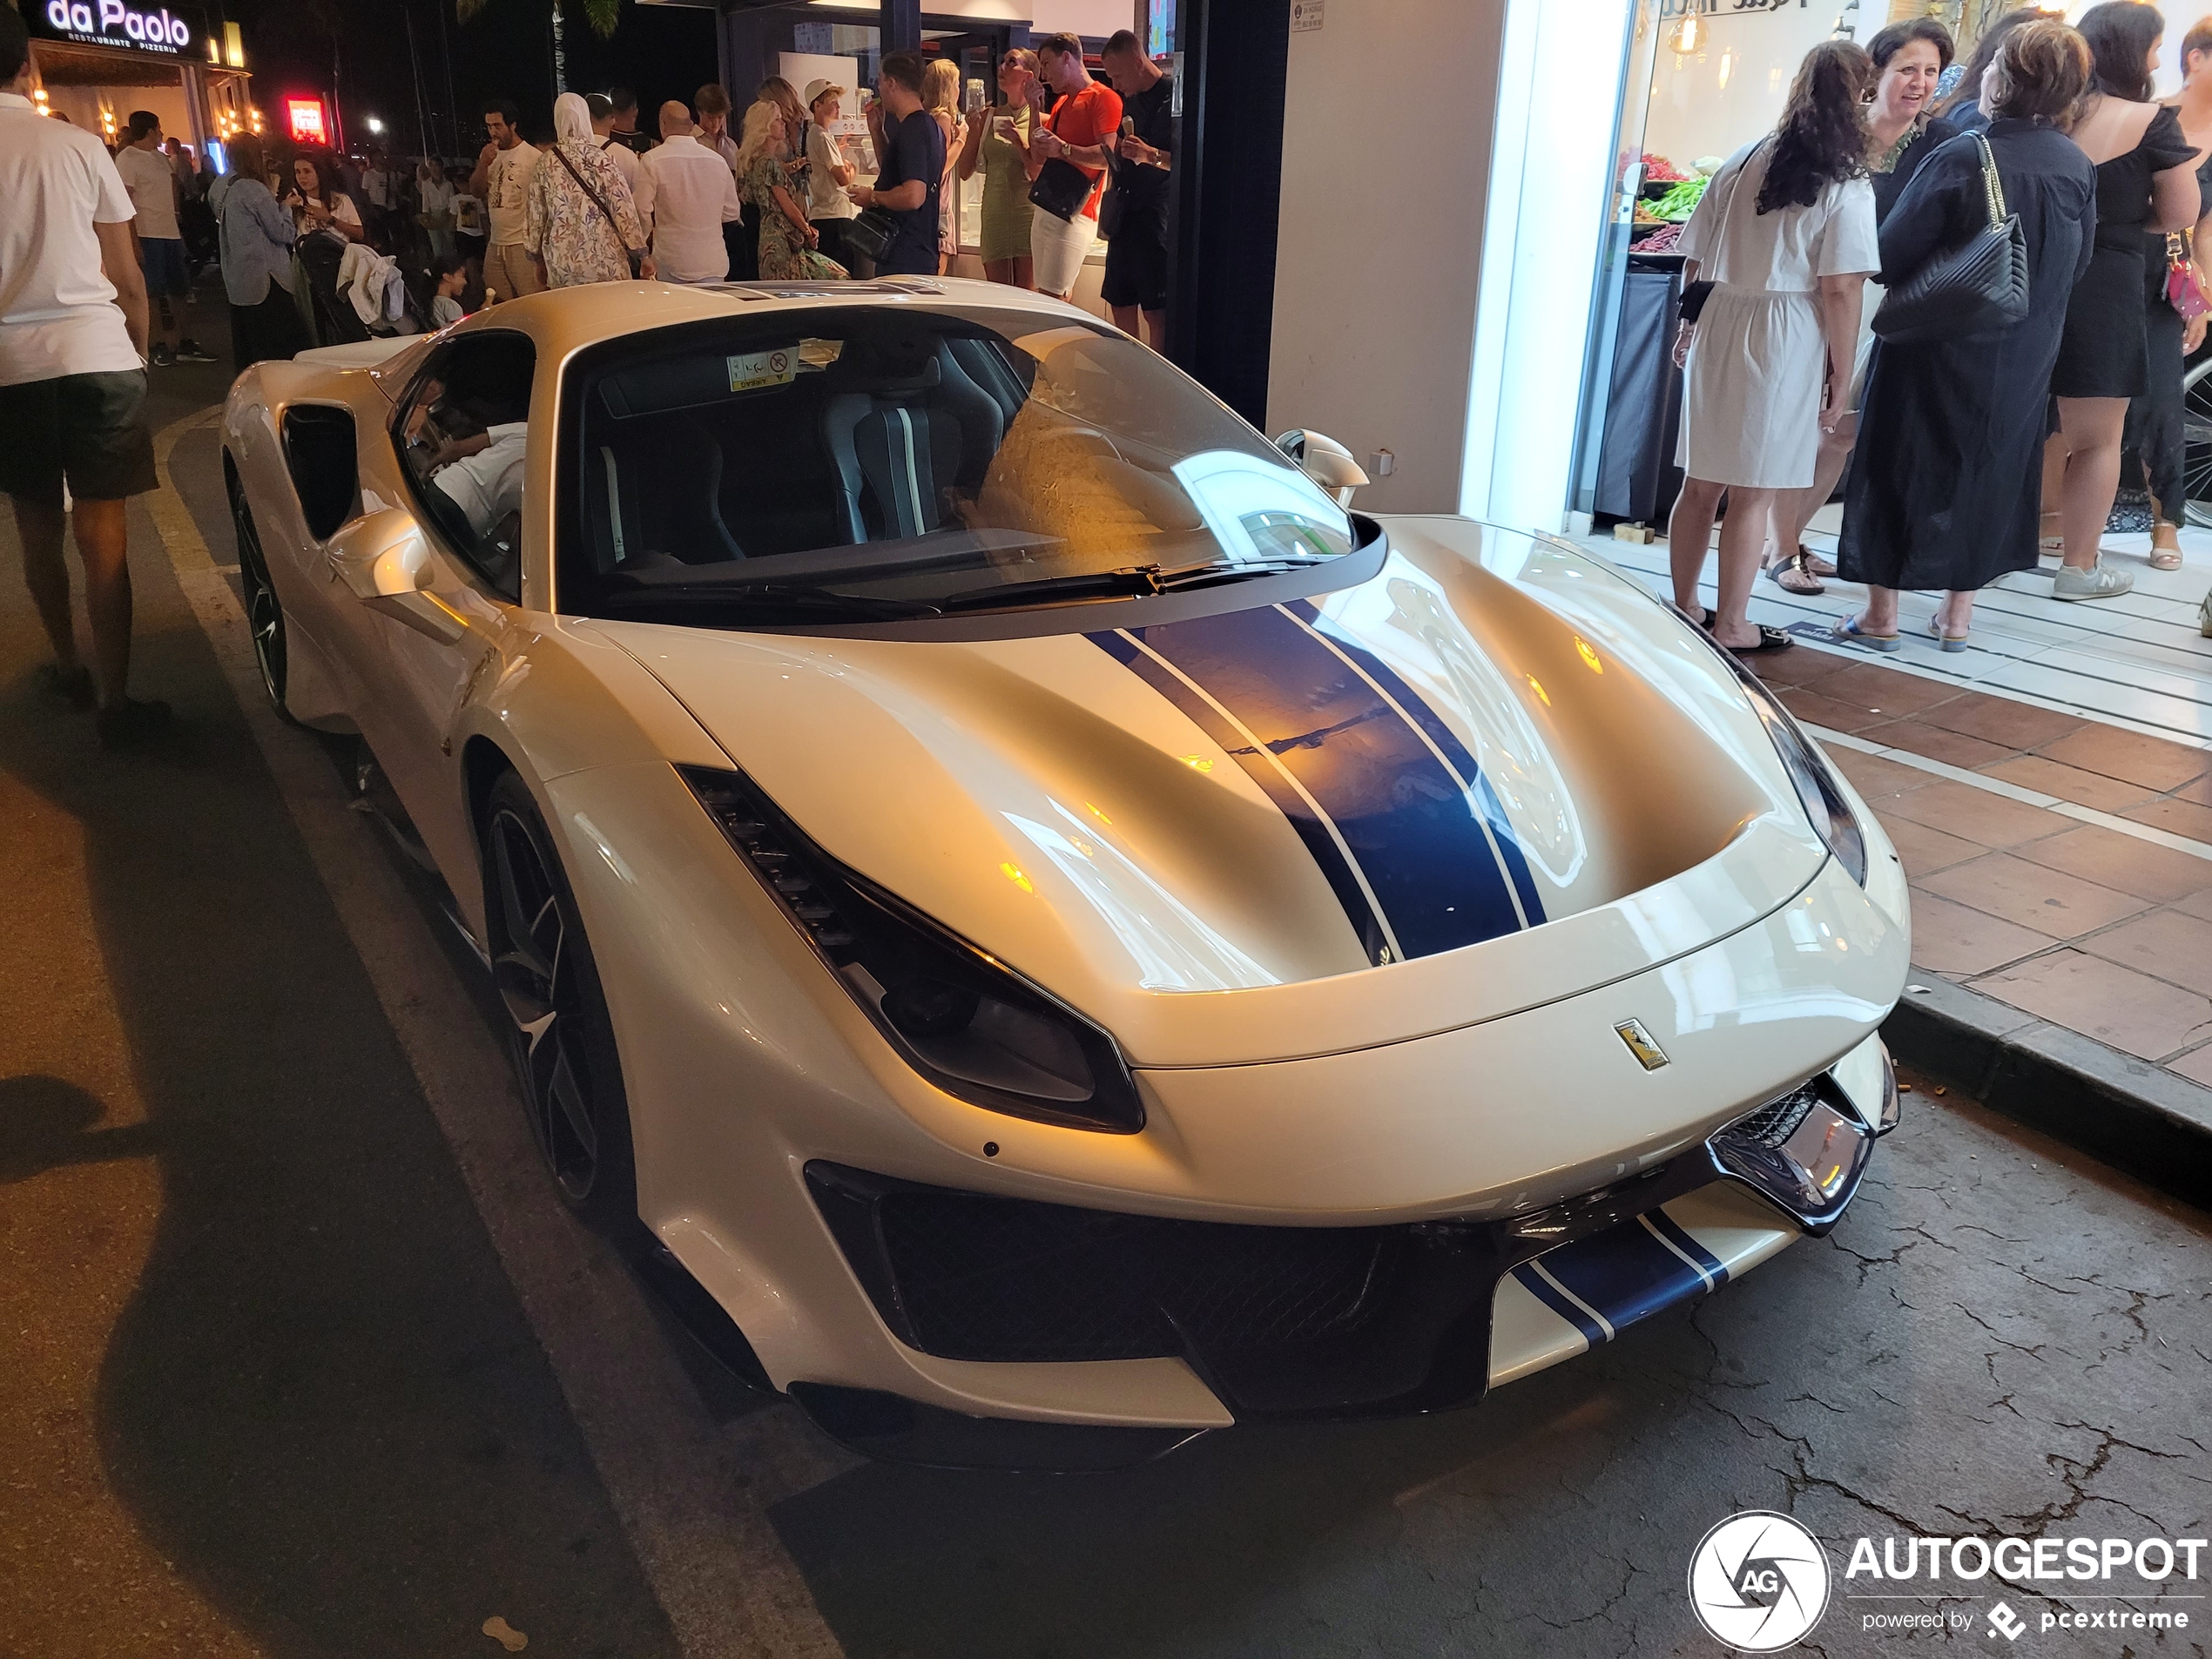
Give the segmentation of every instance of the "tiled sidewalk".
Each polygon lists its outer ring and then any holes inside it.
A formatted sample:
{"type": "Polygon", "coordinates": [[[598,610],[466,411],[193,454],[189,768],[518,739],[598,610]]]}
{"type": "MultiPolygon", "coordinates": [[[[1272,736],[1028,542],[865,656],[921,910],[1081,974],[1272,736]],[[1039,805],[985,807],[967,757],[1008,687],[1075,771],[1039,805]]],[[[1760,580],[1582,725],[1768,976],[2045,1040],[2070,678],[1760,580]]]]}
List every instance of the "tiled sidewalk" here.
{"type": "Polygon", "coordinates": [[[1758,667],[1868,800],[1897,846],[1913,889],[1914,961],[1920,967],[2207,1085],[2212,1085],[2212,752],[1899,671],[1851,654],[1806,646],[1757,659],[1758,667]]]}

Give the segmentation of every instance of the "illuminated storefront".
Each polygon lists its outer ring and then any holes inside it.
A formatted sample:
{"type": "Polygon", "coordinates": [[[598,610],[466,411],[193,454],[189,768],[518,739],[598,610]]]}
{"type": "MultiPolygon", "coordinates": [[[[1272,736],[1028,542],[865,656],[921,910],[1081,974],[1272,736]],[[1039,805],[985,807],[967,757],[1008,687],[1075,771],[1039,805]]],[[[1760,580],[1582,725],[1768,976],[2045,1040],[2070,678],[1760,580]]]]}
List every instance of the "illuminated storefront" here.
{"type": "Polygon", "coordinates": [[[264,117],[253,105],[242,40],[234,23],[211,33],[199,10],[189,4],[140,5],[120,0],[29,0],[23,10],[32,36],[33,100],[44,110],[117,143],[132,111],[149,110],[160,118],[165,132],[206,155],[212,142],[219,164],[222,145],[239,131],[261,132],[264,117]]]}

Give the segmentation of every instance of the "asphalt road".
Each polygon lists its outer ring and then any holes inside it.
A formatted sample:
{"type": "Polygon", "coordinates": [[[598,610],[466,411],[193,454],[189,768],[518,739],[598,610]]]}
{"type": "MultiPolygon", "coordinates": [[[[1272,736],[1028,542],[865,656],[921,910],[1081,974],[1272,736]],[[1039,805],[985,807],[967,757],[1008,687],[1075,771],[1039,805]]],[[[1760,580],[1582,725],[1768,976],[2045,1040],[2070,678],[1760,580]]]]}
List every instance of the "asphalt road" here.
{"type": "MultiPolygon", "coordinates": [[[[41,702],[30,677],[42,653],[10,523],[0,524],[0,1655],[499,1655],[516,1638],[544,1655],[1231,1656],[1711,1654],[1683,1588],[1691,1547],[1723,1516],[1755,1507],[1793,1513],[1828,1542],[1907,1532],[2205,1536],[2212,1510],[2212,1223],[1959,1101],[1918,1090],[1847,1220],[1710,1299],[1449,1418],[1374,1426],[1231,1431],[1143,1470],[1102,1478],[951,1475],[857,1462],[701,1358],[604,1249],[566,1223],[533,1164],[482,983],[368,819],[347,807],[347,746],[277,725],[250,682],[212,430],[175,427],[220,397],[224,371],[173,368],[157,382],[175,491],[133,509],[142,691],[177,704],[184,735],[158,757],[104,756],[85,718],[41,702]]],[[[1950,1604],[1973,1615],[1956,1635],[1870,1634],[1866,1582],[1838,1580],[1818,1652],[2205,1653],[2212,1602],[2188,1601],[2193,1631],[2079,1636],[2033,1628],[2059,1602],[2006,1590],[2031,1630],[2008,1644],[1980,1622],[1993,1593],[1950,1604]]]]}

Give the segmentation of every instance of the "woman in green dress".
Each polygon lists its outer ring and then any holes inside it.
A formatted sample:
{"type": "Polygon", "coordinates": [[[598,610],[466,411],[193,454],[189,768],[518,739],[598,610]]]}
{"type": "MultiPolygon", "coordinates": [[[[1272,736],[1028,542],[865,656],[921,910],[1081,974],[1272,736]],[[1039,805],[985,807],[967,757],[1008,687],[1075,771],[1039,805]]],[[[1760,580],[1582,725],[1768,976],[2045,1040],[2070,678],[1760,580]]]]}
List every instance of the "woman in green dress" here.
{"type": "Polygon", "coordinates": [[[760,210],[759,251],[760,280],[770,281],[833,280],[847,277],[846,267],[818,253],[819,232],[807,221],[803,201],[794,194],[784,161],[790,145],[784,113],[776,103],[763,99],[748,109],[736,163],[741,196],[760,210]]]}
{"type": "Polygon", "coordinates": [[[1027,98],[1035,76],[1035,55],[1018,47],[1005,53],[996,77],[1002,102],[995,106],[970,111],[957,160],[960,179],[968,179],[980,164],[986,172],[980,239],[980,256],[988,279],[1026,289],[1034,287],[1029,239],[1031,212],[1026,151],[1035,118],[1027,98]]]}

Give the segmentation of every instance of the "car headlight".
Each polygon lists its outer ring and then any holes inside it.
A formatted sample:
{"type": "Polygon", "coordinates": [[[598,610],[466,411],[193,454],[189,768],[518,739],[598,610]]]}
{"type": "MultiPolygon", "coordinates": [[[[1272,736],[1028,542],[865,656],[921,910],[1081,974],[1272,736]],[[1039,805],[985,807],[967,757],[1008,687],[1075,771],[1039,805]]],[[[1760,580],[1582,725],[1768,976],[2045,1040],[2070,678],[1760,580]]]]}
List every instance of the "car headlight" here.
{"type": "Polygon", "coordinates": [[[1857,884],[1864,887],[1867,877],[1868,855],[1865,838],[1834,778],[1828,761],[1770,691],[1724,649],[1716,649],[1736,674],[1764,725],[1817,834],[1857,884]]]}
{"type": "Polygon", "coordinates": [[[984,952],[839,862],[809,840],[751,779],[734,771],[678,765],[678,771],[730,843],[887,1039],[919,1073],[944,1091],[987,1109],[1049,1123],[1105,1132],[1133,1133],[1143,1127],[1144,1112],[1127,1067],[1109,1034],[984,952]]]}

